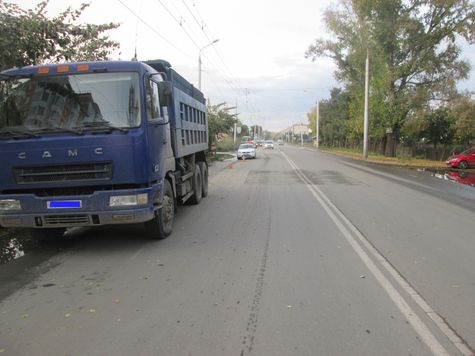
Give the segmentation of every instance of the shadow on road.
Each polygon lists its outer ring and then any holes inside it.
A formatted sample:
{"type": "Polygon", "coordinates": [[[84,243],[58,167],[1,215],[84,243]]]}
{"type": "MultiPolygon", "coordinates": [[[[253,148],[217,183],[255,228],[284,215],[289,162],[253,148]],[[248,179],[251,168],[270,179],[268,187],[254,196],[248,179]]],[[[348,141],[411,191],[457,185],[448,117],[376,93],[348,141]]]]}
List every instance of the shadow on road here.
{"type": "Polygon", "coordinates": [[[58,241],[41,242],[35,240],[24,230],[0,229],[0,301],[4,298],[52,268],[62,263],[62,256],[69,253],[80,254],[114,254],[139,248],[152,242],[146,235],[143,226],[129,225],[131,226],[114,226],[94,228],[76,228],[68,230],[64,237],[58,241]]]}

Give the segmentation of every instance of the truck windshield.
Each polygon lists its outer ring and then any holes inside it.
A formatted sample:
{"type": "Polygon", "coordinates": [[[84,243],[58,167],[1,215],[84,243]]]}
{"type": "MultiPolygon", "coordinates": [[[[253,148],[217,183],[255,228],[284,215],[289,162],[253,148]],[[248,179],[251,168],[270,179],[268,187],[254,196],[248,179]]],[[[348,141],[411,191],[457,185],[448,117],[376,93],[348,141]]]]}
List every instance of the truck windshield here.
{"type": "Polygon", "coordinates": [[[12,78],[0,81],[0,131],[12,130],[33,131],[52,131],[78,129],[84,128],[89,130],[100,127],[104,124],[110,127],[125,128],[136,127],[140,125],[140,102],[138,73],[120,72],[122,73],[102,73],[22,78],[12,78]]]}

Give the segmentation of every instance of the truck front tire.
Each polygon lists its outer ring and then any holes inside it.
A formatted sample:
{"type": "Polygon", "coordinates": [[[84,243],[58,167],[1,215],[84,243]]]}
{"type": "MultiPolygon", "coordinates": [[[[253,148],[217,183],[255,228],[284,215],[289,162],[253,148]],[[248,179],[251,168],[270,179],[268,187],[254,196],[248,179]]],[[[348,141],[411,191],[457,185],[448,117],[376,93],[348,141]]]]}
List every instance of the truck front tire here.
{"type": "Polygon", "coordinates": [[[145,223],[145,227],[148,234],[151,238],[159,240],[164,239],[169,236],[172,232],[175,211],[175,207],[173,193],[171,185],[169,181],[165,179],[164,188],[164,195],[162,204],[161,208],[155,211],[155,215],[153,219],[145,223]]]}

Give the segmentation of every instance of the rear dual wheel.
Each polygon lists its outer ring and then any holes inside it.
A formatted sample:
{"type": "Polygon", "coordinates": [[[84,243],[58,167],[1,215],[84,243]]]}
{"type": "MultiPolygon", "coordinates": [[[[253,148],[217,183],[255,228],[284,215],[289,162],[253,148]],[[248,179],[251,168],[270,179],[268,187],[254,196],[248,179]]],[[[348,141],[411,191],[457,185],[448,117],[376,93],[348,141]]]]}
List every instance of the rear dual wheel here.
{"type": "Polygon", "coordinates": [[[192,184],[193,194],[190,199],[190,202],[195,205],[199,204],[202,198],[203,185],[202,180],[202,176],[200,167],[199,163],[195,163],[195,171],[193,177],[192,184]]]}
{"type": "Polygon", "coordinates": [[[207,196],[208,194],[208,167],[206,163],[207,162],[199,161],[201,162],[198,162],[199,167],[200,167],[202,179],[202,196],[203,198],[207,196]]]}

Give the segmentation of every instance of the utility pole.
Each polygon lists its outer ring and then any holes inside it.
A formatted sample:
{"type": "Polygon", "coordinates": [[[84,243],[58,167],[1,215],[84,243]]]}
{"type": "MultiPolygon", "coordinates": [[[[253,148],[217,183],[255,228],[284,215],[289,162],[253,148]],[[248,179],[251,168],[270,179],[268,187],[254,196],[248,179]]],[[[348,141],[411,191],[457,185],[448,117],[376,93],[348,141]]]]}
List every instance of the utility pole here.
{"type": "Polygon", "coordinates": [[[317,105],[316,112],[317,110],[316,121],[316,147],[318,150],[319,146],[319,113],[319,101],[317,100],[317,105]]]}
{"type": "Polygon", "coordinates": [[[363,153],[364,159],[368,159],[368,142],[369,120],[369,66],[369,50],[367,49],[366,65],[365,82],[365,89],[364,112],[364,132],[363,153]]]}
{"type": "Polygon", "coordinates": [[[236,142],[237,134],[237,123],[234,123],[234,143],[236,142]]]}
{"type": "Polygon", "coordinates": [[[301,138],[300,136],[301,139],[301,146],[303,146],[303,132],[301,129],[300,134],[301,138]]]}

